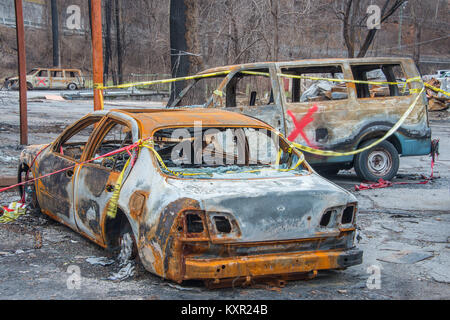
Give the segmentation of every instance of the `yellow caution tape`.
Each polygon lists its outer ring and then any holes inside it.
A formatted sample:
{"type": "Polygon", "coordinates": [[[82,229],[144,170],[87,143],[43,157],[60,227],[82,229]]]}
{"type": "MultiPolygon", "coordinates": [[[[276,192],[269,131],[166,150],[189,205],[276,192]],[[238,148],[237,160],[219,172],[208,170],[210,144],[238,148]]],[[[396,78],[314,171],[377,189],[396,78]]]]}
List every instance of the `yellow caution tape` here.
{"type": "Polygon", "coordinates": [[[342,153],[338,152],[320,150],[308,147],[297,143],[292,143],[296,148],[305,152],[317,155],[330,157],[345,156],[349,156],[358,154],[371,149],[391,136],[400,128],[408,117],[412,112],[416,106],[423,93],[425,92],[425,88],[423,88],[416,98],[412,105],[408,109],[396,124],[386,134],[386,135],[376,141],[368,146],[351,152],[346,152],[342,153]]]}
{"type": "Polygon", "coordinates": [[[187,173],[170,170],[165,164],[163,160],[159,154],[154,148],[153,145],[148,142],[143,142],[145,143],[141,143],[141,147],[144,147],[148,149],[154,153],[157,159],[161,165],[165,170],[173,175],[178,176],[197,176],[204,175],[206,174],[200,173],[187,173]]]}
{"type": "Polygon", "coordinates": [[[14,202],[7,208],[14,211],[9,212],[6,210],[4,210],[3,214],[0,218],[0,224],[5,224],[10,223],[15,221],[21,216],[25,215],[27,211],[27,209],[25,205],[15,202],[14,202]]]}
{"type": "Polygon", "coordinates": [[[111,199],[110,199],[107,211],[107,216],[112,219],[116,218],[117,212],[118,201],[119,199],[125,173],[130,163],[132,158],[130,158],[126,163],[121,173],[120,174],[115,186],[111,199]]]}
{"type": "Polygon", "coordinates": [[[447,92],[439,88],[433,86],[427,83],[424,83],[425,87],[426,87],[436,92],[439,92],[450,97],[450,92],[447,92]]]}
{"type": "Polygon", "coordinates": [[[191,80],[200,79],[218,76],[230,74],[230,71],[225,71],[223,72],[210,73],[206,74],[198,75],[184,77],[165,79],[142,82],[129,83],[120,85],[112,86],[106,86],[100,85],[96,87],[94,85],[94,89],[106,90],[109,89],[122,89],[134,87],[139,86],[148,86],[158,84],[163,84],[175,82],[180,81],[184,81],[191,80]]]}

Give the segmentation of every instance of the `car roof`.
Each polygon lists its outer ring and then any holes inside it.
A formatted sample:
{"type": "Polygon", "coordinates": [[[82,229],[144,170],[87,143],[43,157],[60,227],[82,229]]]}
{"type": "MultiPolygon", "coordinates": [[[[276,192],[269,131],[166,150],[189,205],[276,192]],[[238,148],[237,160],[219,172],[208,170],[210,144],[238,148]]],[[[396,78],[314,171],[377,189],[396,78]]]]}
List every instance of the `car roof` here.
{"type": "Polygon", "coordinates": [[[111,112],[117,112],[128,115],[137,121],[142,129],[142,134],[146,137],[150,136],[159,129],[170,127],[193,127],[196,123],[201,122],[201,126],[208,127],[260,127],[272,130],[270,126],[264,122],[254,118],[238,113],[218,109],[198,108],[180,109],[125,109],[111,110],[111,112]]]}
{"type": "Polygon", "coordinates": [[[345,62],[352,63],[365,63],[363,64],[372,63],[376,64],[381,63],[390,63],[409,62],[413,62],[412,58],[392,57],[367,57],[363,58],[347,58],[307,59],[290,61],[278,62],[263,62],[251,63],[236,65],[231,65],[208,69],[197,74],[201,74],[226,72],[237,69],[258,68],[267,68],[272,65],[287,66],[301,65],[328,64],[340,64],[345,62]]]}

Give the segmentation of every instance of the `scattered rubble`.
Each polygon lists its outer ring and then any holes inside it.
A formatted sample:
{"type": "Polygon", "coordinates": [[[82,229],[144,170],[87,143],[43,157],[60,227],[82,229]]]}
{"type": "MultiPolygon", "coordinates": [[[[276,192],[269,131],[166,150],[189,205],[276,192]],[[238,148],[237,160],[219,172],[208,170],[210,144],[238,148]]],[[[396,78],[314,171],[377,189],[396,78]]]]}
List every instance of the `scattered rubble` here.
{"type": "MultiPolygon", "coordinates": [[[[427,93],[427,97],[429,100],[429,111],[440,111],[447,110],[450,106],[450,96],[445,95],[441,93],[438,93],[428,88],[427,93]]],[[[446,89],[448,90],[447,80],[445,80],[445,88],[443,88],[440,81],[434,78],[430,79],[432,80],[427,81],[427,83],[437,88],[440,88],[445,91],[446,89]]]]}
{"type": "Polygon", "coordinates": [[[92,265],[96,265],[107,266],[111,265],[116,261],[107,258],[105,257],[90,257],[86,259],[86,262],[90,263],[92,265]]]}
{"type": "Polygon", "coordinates": [[[109,278],[108,276],[107,280],[114,281],[122,281],[132,277],[135,275],[135,263],[132,261],[130,261],[116,273],[113,273],[109,278]]]}

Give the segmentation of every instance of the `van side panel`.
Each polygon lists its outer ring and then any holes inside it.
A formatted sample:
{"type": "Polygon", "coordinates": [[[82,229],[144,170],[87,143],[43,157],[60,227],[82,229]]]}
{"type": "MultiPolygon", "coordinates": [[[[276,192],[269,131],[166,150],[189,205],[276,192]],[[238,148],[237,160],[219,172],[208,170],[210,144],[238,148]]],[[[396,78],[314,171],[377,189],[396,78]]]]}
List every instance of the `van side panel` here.
{"type": "MultiPolygon", "coordinates": [[[[293,114],[297,123],[308,118],[307,114],[317,105],[317,110],[312,115],[313,121],[302,129],[307,140],[301,135],[295,136],[295,142],[320,149],[344,152],[356,150],[365,141],[381,137],[395,125],[415,100],[416,95],[358,98],[355,84],[347,83],[348,99],[342,100],[295,103],[288,103],[285,94],[281,95],[286,108],[287,131],[285,136],[289,136],[298,128],[292,118],[293,114]]],[[[420,99],[414,110],[397,133],[390,139],[397,139],[399,152],[404,156],[421,155],[429,154],[431,150],[431,131],[428,125],[428,119],[425,99],[420,99]]],[[[399,60],[386,60],[386,64],[400,64],[407,79],[420,76],[412,60],[401,59],[399,60]]],[[[352,162],[354,157],[323,157],[307,154],[307,160],[312,164],[321,164],[345,162],[352,162]]],[[[343,72],[345,79],[355,79],[351,67],[356,65],[375,64],[369,61],[362,63],[349,60],[349,62],[341,62],[343,72]]],[[[417,82],[411,82],[410,88],[419,89],[422,85],[417,82]]],[[[308,66],[309,62],[305,61],[294,65],[302,68],[308,66]]],[[[339,65],[327,61],[323,66],[332,65],[339,65]]],[[[279,64],[279,72],[283,71],[283,64],[279,64]]],[[[314,65],[321,65],[314,61],[314,65]]],[[[293,67],[292,62],[289,67],[293,67]]]]}

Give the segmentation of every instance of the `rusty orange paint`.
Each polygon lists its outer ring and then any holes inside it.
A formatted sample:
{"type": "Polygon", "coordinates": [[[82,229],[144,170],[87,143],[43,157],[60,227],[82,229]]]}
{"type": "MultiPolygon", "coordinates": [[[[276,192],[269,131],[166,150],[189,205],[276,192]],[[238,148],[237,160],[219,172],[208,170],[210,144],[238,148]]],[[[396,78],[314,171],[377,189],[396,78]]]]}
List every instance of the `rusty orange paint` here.
{"type": "MultiPolygon", "coordinates": [[[[101,14],[102,7],[101,0],[92,0],[92,39],[93,61],[93,68],[94,86],[97,84],[103,85],[103,48],[102,25],[102,12],[101,14]]],[[[103,110],[103,101],[102,97],[103,91],[94,87],[94,110],[96,111],[103,110]]]]}
{"type": "Polygon", "coordinates": [[[134,192],[129,201],[130,215],[134,220],[138,220],[143,212],[145,211],[145,205],[147,200],[149,196],[148,192],[141,191],[137,191],[135,192],[134,192]]]}

